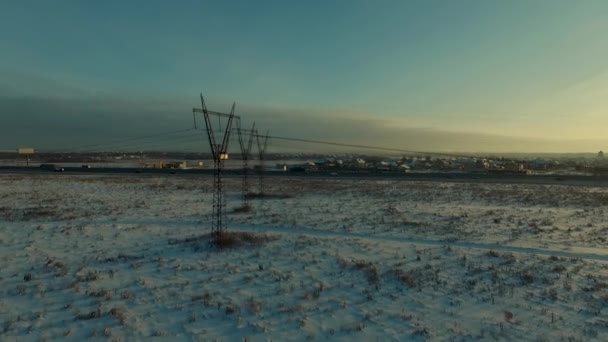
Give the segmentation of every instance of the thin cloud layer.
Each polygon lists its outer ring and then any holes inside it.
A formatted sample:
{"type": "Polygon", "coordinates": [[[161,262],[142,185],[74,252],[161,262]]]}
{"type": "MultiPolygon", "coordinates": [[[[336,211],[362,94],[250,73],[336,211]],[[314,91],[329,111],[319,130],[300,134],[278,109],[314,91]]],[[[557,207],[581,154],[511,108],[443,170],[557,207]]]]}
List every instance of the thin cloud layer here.
{"type": "MultiPolygon", "coordinates": [[[[207,149],[205,141],[195,136],[203,131],[138,140],[118,145],[114,142],[124,139],[192,128],[191,102],[185,101],[155,99],[151,101],[104,96],[81,98],[47,98],[27,96],[13,97],[0,97],[0,148],[10,149],[22,146],[32,146],[40,150],[55,151],[120,149],[125,150],[179,150],[198,151],[207,149]]],[[[475,133],[452,132],[448,130],[404,126],[396,121],[370,119],[363,114],[358,114],[356,119],[331,112],[237,107],[237,114],[241,115],[243,128],[249,128],[254,120],[261,133],[268,131],[274,136],[338,142],[350,144],[379,146],[414,151],[471,152],[573,152],[598,150],[606,142],[594,140],[574,140],[562,141],[512,137],[475,133]]],[[[285,141],[274,139],[272,143],[272,151],[333,152],[338,151],[365,152],[365,150],[285,141]]],[[[214,104],[210,109],[221,111],[224,106],[214,104]]],[[[232,146],[236,147],[236,138],[232,146]]]]}

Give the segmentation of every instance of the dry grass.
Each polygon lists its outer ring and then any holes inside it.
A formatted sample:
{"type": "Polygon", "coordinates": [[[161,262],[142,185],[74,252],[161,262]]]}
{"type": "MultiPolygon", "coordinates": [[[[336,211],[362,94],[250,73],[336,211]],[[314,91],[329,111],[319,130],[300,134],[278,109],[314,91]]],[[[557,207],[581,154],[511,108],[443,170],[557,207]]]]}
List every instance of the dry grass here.
{"type": "Polygon", "coordinates": [[[55,206],[36,206],[18,209],[3,207],[0,208],[0,218],[6,221],[11,222],[31,221],[36,220],[50,220],[57,219],[61,218],[61,211],[55,206]]]}
{"type": "Polygon", "coordinates": [[[533,283],[535,279],[534,274],[531,272],[522,272],[520,275],[520,279],[524,285],[528,285],[533,283]]]}
{"type": "MultiPolygon", "coordinates": [[[[234,248],[246,245],[253,246],[261,246],[267,243],[278,239],[278,237],[272,235],[256,233],[246,232],[223,232],[220,236],[219,240],[216,241],[216,245],[219,249],[223,249],[234,248]]],[[[211,233],[208,237],[212,237],[211,233]]]]}
{"type": "Polygon", "coordinates": [[[370,284],[376,284],[376,285],[380,283],[380,275],[377,268],[372,262],[364,260],[356,260],[354,261],[353,262],[353,266],[357,269],[364,270],[366,274],[368,280],[370,284]]]}
{"type": "Polygon", "coordinates": [[[246,204],[245,205],[235,208],[234,211],[236,213],[248,213],[252,212],[254,208],[252,205],[246,204]]]}
{"type": "Polygon", "coordinates": [[[128,313],[126,309],[121,307],[114,307],[110,310],[110,314],[115,317],[118,318],[123,326],[126,322],[128,317],[128,313]]]}
{"type": "Polygon", "coordinates": [[[256,300],[252,297],[251,297],[248,302],[248,307],[251,312],[255,314],[259,314],[262,310],[263,307],[262,302],[256,300]]]}
{"type": "Polygon", "coordinates": [[[227,315],[235,313],[237,311],[236,307],[232,305],[228,305],[227,307],[226,305],[225,312],[227,315]]]}
{"type": "Polygon", "coordinates": [[[497,253],[497,252],[493,250],[489,250],[486,254],[487,256],[495,258],[499,257],[499,253],[497,253]]]}
{"type": "Polygon", "coordinates": [[[247,199],[286,199],[295,197],[291,194],[281,193],[268,194],[270,193],[249,193],[245,195],[247,199]]]}
{"type": "MultiPolygon", "coordinates": [[[[130,249],[114,247],[114,234],[104,234],[102,230],[109,227],[93,224],[65,225],[65,230],[80,231],[76,237],[65,237],[76,246],[94,246],[82,261],[61,253],[40,254],[33,243],[25,252],[36,252],[32,268],[9,269],[1,275],[7,281],[17,275],[6,292],[11,296],[14,286],[24,284],[19,291],[29,303],[33,298],[42,305],[61,306],[53,292],[66,293],[70,302],[63,313],[52,311],[52,322],[78,319],[76,328],[65,327],[58,332],[79,340],[94,327],[97,337],[111,340],[123,335],[142,340],[152,334],[168,339],[182,330],[173,330],[158,313],[178,316],[191,324],[184,325],[185,332],[218,318],[254,334],[254,341],[267,325],[272,333],[284,339],[281,329],[293,328],[302,316],[307,328],[299,335],[318,334],[317,339],[330,339],[342,322],[319,321],[320,314],[339,315],[343,312],[356,312],[361,320],[345,320],[345,332],[368,331],[373,335],[378,328],[391,329],[393,314],[407,321],[400,324],[402,338],[419,339],[443,339],[447,326],[434,335],[437,324],[423,319],[436,310],[426,302],[439,302],[447,310],[440,314],[447,322],[458,320],[463,326],[448,329],[450,340],[476,338],[474,321],[457,319],[466,311],[481,306],[489,312],[483,322],[481,339],[516,339],[521,331],[541,322],[553,322],[552,312],[536,319],[540,307],[555,310],[568,328],[578,329],[581,323],[591,332],[585,336],[592,337],[593,320],[608,303],[606,267],[571,258],[529,256],[493,251],[471,251],[456,247],[412,247],[395,243],[367,242],[362,239],[341,239],[277,235],[286,241],[265,245],[270,239],[262,232],[245,233],[228,231],[222,240],[223,248],[239,247],[244,249],[223,252],[210,245],[213,236],[195,227],[178,231],[157,225],[121,223],[122,217],[118,217],[117,223],[122,239],[130,229],[136,233],[161,231],[149,244],[138,240],[130,249]],[[420,320],[397,306],[412,297],[424,304],[416,309],[420,320]],[[47,296],[36,295],[36,285],[46,282],[47,296]],[[204,252],[193,256],[188,245],[199,245],[204,252]],[[112,281],[108,269],[124,273],[112,281]],[[367,309],[380,304],[386,312],[380,313],[367,309]],[[274,315],[290,316],[274,325],[274,315]],[[498,331],[498,322],[506,329],[502,336],[498,331]],[[333,286],[325,292],[324,281],[333,286]],[[181,281],[166,281],[171,275],[181,281]],[[366,295],[370,302],[361,307],[366,295]],[[67,287],[73,282],[75,293],[67,287]],[[63,274],[65,278],[57,279],[56,274],[63,274]]],[[[416,209],[407,203],[391,202],[370,205],[369,212],[365,196],[357,196],[351,211],[346,210],[350,201],[333,209],[323,199],[286,205],[259,215],[234,215],[244,221],[276,216],[279,223],[292,216],[304,225],[336,230],[334,222],[353,217],[345,226],[355,226],[359,215],[385,215],[382,209],[388,206],[397,216],[392,221],[398,229],[400,221],[406,225],[403,234],[425,234],[426,229],[413,229],[428,225],[428,231],[443,229],[442,223],[458,226],[457,213],[443,214],[433,207],[416,209]],[[314,213],[322,210],[319,223],[314,213]],[[290,212],[299,206],[306,210],[290,212]]],[[[517,224],[529,212],[519,209],[512,219],[501,209],[495,209],[489,214],[464,206],[456,208],[475,219],[482,214],[483,227],[496,217],[514,230],[525,231],[532,222],[542,229],[542,217],[517,224]]],[[[6,328],[10,336],[24,332],[28,324],[33,326],[32,338],[39,337],[38,328],[51,325],[35,316],[12,309],[24,320],[6,328]]],[[[190,218],[190,209],[211,201],[207,196],[204,201],[190,199],[166,220],[171,221],[180,216],[190,218]]],[[[559,233],[570,227],[586,232],[587,217],[593,215],[577,213],[559,233]]],[[[34,230],[39,223],[31,222],[33,237],[43,237],[54,229],[55,224],[42,224],[42,231],[34,230]]],[[[108,206],[106,198],[84,202],[103,210],[108,206]]],[[[150,213],[155,214],[169,207],[151,205],[150,213]]],[[[593,223],[593,227],[604,227],[600,215],[593,223]]],[[[473,222],[462,219],[462,224],[474,230],[473,222]]],[[[273,185],[269,191],[290,191],[273,185]]],[[[234,198],[231,207],[240,205],[240,199],[234,198]]],[[[213,341],[214,332],[208,331],[206,338],[213,341]]],[[[454,235],[463,241],[469,236],[454,235]]],[[[326,183],[316,182],[319,189],[326,183]]],[[[13,241],[3,235],[7,244],[13,241]]],[[[353,198],[360,190],[352,190],[353,198]]],[[[53,336],[47,331],[40,333],[53,336]]]]}
{"type": "Polygon", "coordinates": [[[99,297],[97,298],[103,297],[109,300],[112,298],[112,291],[107,289],[92,289],[86,291],[86,294],[93,297],[99,297]]]}
{"type": "Polygon", "coordinates": [[[248,246],[261,246],[269,242],[277,240],[277,236],[262,233],[242,232],[235,232],[229,231],[221,233],[219,240],[216,241],[215,236],[213,233],[178,239],[169,239],[168,243],[171,245],[184,245],[192,247],[196,251],[200,250],[205,242],[220,249],[226,249],[239,247],[247,245],[248,246]]]}
{"type": "Polygon", "coordinates": [[[514,316],[512,312],[508,311],[505,310],[504,313],[504,320],[507,322],[511,322],[514,316]]]}
{"type": "Polygon", "coordinates": [[[407,285],[411,288],[415,288],[416,286],[416,282],[414,278],[409,274],[401,270],[395,270],[395,272],[394,273],[398,280],[407,285]]]}
{"type": "Polygon", "coordinates": [[[101,312],[98,308],[97,310],[86,313],[81,313],[76,316],[76,319],[79,320],[88,320],[97,318],[101,317],[101,312]]]}

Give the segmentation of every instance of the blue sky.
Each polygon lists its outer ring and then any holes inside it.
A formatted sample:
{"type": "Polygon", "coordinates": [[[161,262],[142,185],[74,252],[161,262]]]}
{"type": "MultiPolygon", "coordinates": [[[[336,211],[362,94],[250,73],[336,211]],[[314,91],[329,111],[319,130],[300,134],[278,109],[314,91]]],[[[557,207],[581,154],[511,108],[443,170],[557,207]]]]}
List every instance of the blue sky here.
{"type": "MultiPolygon", "coordinates": [[[[299,121],[330,120],[369,122],[375,130],[428,130],[539,140],[539,148],[551,150],[596,150],[608,143],[603,133],[608,117],[605,113],[608,103],[608,1],[599,1],[273,1],[9,1],[0,2],[0,102],[30,97],[81,103],[88,99],[120,117],[126,112],[145,112],[154,103],[167,110],[161,116],[177,128],[197,99],[198,92],[204,91],[209,102],[225,108],[233,100],[254,119],[262,120],[266,113],[299,121]],[[128,108],[115,108],[114,102],[129,103],[128,108]]],[[[72,115],[67,121],[80,121],[79,128],[91,122],[102,128],[105,123],[83,109],[81,116],[72,115]]],[[[460,146],[455,140],[436,149],[453,150],[483,148],[481,141],[460,146]]],[[[8,119],[12,112],[0,103],[1,115],[8,119]]],[[[306,137],[318,134],[313,130],[292,132],[306,137]]],[[[10,120],[11,125],[19,125],[20,114],[10,120]]],[[[125,129],[115,135],[129,135],[125,129]]],[[[399,143],[395,138],[385,143],[399,143]]],[[[36,128],[30,119],[29,129],[36,128]]]]}

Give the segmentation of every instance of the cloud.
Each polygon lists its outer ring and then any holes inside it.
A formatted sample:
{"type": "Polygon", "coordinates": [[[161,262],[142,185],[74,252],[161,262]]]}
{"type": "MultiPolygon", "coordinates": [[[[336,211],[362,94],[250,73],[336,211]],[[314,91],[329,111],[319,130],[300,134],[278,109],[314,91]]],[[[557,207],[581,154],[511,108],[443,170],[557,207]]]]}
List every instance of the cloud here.
{"type": "MultiPolygon", "coordinates": [[[[154,98],[148,99],[101,95],[76,98],[21,96],[0,96],[0,149],[7,149],[22,146],[32,146],[40,150],[75,150],[98,149],[147,150],[207,150],[202,131],[162,135],[145,139],[124,141],[130,138],[193,128],[191,109],[197,98],[191,100],[154,98]]],[[[249,128],[254,120],[261,133],[269,129],[270,135],[339,142],[350,144],[379,146],[416,151],[469,152],[574,152],[599,150],[606,141],[590,140],[549,140],[511,137],[479,133],[453,132],[445,129],[405,127],[396,120],[374,120],[362,113],[355,114],[270,108],[237,107],[237,114],[242,115],[243,128],[249,128]]],[[[363,151],[360,149],[348,149],[316,144],[297,143],[275,139],[271,143],[271,151],[363,151]]],[[[213,104],[209,109],[222,111],[224,104],[217,107],[213,104]]],[[[236,138],[232,139],[232,146],[236,149],[236,138]]]]}
{"type": "Polygon", "coordinates": [[[505,136],[475,132],[455,132],[444,129],[415,127],[404,127],[402,123],[396,120],[379,120],[361,117],[356,119],[336,116],[329,112],[324,115],[318,113],[306,115],[297,114],[293,115],[283,115],[278,112],[268,116],[260,123],[260,127],[269,127],[272,135],[291,137],[303,137],[307,139],[337,141],[352,144],[380,146],[412,151],[471,152],[571,152],[594,151],[600,148],[602,144],[607,145],[608,141],[594,140],[563,140],[505,136]]]}
{"type": "Polygon", "coordinates": [[[32,146],[42,150],[65,150],[74,149],[84,145],[106,143],[117,139],[137,136],[172,130],[191,126],[192,118],[188,116],[188,111],[183,111],[183,115],[171,108],[161,108],[145,103],[137,103],[100,98],[68,99],[23,96],[25,97],[0,97],[0,146],[7,147],[13,147],[25,145],[32,146]]]}

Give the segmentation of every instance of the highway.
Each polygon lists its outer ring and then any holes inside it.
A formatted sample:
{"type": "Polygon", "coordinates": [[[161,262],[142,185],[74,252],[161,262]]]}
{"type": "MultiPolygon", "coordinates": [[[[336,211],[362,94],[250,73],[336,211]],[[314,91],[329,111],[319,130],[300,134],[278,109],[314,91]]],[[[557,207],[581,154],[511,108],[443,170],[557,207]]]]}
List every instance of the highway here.
{"type": "MultiPolygon", "coordinates": [[[[315,179],[321,178],[340,179],[380,179],[410,181],[470,182],[520,184],[552,184],[598,186],[608,186],[608,176],[562,175],[550,175],[546,174],[532,175],[473,173],[425,172],[398,173],[394,172],[336,171],[299,172],[273,171],[268,170],[264,172],[264,177],[301,177],[315,179]]],[[[214,169],[158,169],[148,168],[110,167],[98,168],[64,167],[63,173],[37,167],[15,166],[0,166],[0,174],[20,174],[43,175],[106,175],[129,176],[158,176],[162,175],[181,176],[210,176],[214,174],[214,169]]],[[[222,172],[227,177],[239,177],[243,171],[239,169],[227,169],[222,172]]],[[[251,170],[249,175],[256,175],[259,171],[251,170]]]]}

